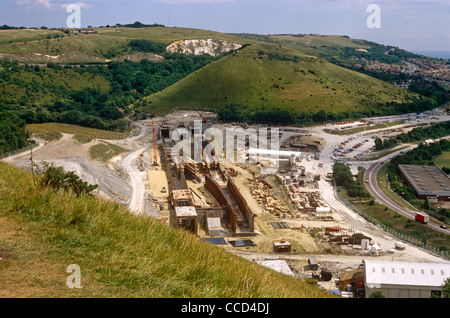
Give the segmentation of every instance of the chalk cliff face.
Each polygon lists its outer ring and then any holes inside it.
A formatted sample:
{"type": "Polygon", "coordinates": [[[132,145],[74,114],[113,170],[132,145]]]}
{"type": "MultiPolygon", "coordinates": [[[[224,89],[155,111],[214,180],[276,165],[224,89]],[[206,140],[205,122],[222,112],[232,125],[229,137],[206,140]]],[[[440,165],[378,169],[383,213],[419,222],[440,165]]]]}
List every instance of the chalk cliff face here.
{"type": "Polygon", "coordinates": [[[216,56],[222,53],[227,52],[238,49],[242,47],[242,45],[235,43],[223,40],[209,39],[201,39],[197,40],[185,40],[177,41],[169,45],[166,50],[171,53],[178,53],[200,55],[205,54],[209,54],[213,56],[216,56]]]}

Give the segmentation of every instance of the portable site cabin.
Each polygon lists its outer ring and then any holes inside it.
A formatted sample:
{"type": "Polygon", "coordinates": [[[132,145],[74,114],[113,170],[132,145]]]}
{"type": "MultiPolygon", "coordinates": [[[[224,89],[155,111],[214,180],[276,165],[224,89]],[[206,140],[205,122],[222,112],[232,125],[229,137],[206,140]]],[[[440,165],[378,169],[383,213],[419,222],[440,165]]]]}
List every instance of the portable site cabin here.
{"type": "Polygon", "coordinates": [[[319,266],[319,264],[317,260],[315,259],[317,258],[311,257],[313,258],[309,258],[308,261],[309,269],[313,270],[317,270],[319,266]]]}

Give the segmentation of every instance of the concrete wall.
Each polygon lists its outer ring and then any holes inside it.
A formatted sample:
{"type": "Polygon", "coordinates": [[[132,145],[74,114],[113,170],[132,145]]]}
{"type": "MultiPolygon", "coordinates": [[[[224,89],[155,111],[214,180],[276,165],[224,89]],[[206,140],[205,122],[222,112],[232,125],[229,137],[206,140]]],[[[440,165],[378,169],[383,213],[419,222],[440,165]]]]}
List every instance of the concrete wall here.
{"type": "Polygon", "coordinates": [[[231,231],[236,234],[237,226],[237,222],[236,213],[226,198],[225,194],[224,193],[219,184],[215,181],[214,181],[210,175],[205,175],[205,187],[214,197],[219,203],[221,205],[226,207],[228,214],[228,219],[230,226],[231,231]]]}
{"type": "Polygon", "coordinates": [[[250,231],[253,232],[254,230],[254,214],[251,210],[247,203],[247,202],[240,192],[236,185],[231,178],[232,177],[228,177],[228,181],[227,186],[228,189],[232,195],[248,224],[250,231]]]}

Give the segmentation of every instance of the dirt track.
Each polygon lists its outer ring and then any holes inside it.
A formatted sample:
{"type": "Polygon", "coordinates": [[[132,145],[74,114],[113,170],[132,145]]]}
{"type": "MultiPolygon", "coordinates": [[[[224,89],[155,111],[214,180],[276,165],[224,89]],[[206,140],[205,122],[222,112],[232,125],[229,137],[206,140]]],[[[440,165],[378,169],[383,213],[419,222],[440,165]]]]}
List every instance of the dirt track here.
{"type": "MultiPolygon", "coordinates": [[[[110,169],[106,164],[92,160],[89,151],[90,147],[99,143],[99,141],[95,141],[85,144],[81,144],[72,139],[74,135],[64,134],[61,139],[48,142],[39,139],[39,146],[32,149],[33,160],[38,166],[43,162],[47,162],[52,163],[56,166],[62,166],[67,171],[73,171],[81,178],[85,181],[91,184],[98,184],[99,186],[95,193],[100,196],[117,202],[126,205],[130,196],[131,189],[125,175],[119,170],[110,169]]],[[[3,159],[3,160],[23,169],[30,169],[30,151],[3,159]]]]}

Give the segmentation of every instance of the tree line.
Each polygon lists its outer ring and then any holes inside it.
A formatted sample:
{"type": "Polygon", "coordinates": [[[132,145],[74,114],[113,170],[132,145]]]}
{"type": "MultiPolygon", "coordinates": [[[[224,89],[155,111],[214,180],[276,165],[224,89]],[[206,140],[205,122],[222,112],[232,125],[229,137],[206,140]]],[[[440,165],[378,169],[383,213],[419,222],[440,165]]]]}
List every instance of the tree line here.
{"type": "Polygon", "coordinates": [[[316,112],[305,112],[300,111],[296,112],[282,109],[260,110],[253,112],[248,111],[246,105],[238,104],[226,104],[220,107],[217,112],[219,120],[224,121],[274,123],[296,125],[307,125],[328,123],[349,120],[356,120],[362,118],[371,117],[388,116],[409,113],[419,113],[428,110],[432,110],[440,105],[436,100],[429,98],[417,98],[412,101],[407,103],[402,103],[392,102],[384,104],[380,104],[379,107],[357,111],[351,110],[341,112],[337,112],[321,110],[316,112]]]}
{"type": "Polygon", "coordinates": [[[123,131],[126,127],[125,117],[132,111],[129,106],[143,98],[156,92],[160,91],[214,60],[214,57],[207,55],[200,56],[176,54],[167,54],[164,62],[153,62],[146,60],[139,62],[126,61],[122,62],[111,62],[106,65],[92,65],[88,67],[83,65],[78,67],[49,64],[45,70],[38,66],[22,66],[15,62],[4,61],[2,65],[4,71],[0,73],[0,85],[5,88],[19,86],[28,93],[19,97],[15,94],[9,94],[6,89],[0,94],[0,110],[12,112],[27,123],[61,122],[108,130],[123,131]],[[83,76],[92,75],[106,80],[110,87],[107,91],[97,86],[80,89],[71,89],[58,83],[58,78],[70,76],[76,73],[83,76]],[[55,95],[51,101],[40,102],[41,95],[55,95]],[[27,80],[31,75],[35,75],[43,80],[27,80]]]}
{"type": "Polygon", "coordinates": [[[345,164],[337,162],[333,165],[333,178],[335,181],[337,186],[341,186],[346,189],[347,193],[350,197],[368,197],[370,196],[361,183],[354,179],[349,167],[345,164]]]}
{"type": "Polygon", "coordinates": [[[26,147],[28,144],[28,135],[25,129],[26,122],[10,112],[0,111],[0,155],[19,149],[26,147]]]}

